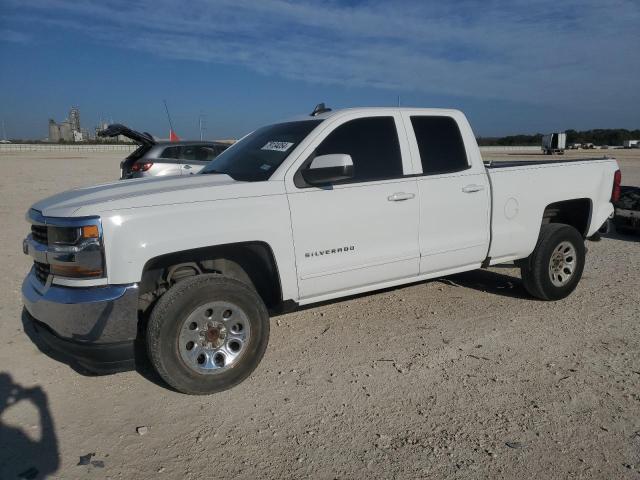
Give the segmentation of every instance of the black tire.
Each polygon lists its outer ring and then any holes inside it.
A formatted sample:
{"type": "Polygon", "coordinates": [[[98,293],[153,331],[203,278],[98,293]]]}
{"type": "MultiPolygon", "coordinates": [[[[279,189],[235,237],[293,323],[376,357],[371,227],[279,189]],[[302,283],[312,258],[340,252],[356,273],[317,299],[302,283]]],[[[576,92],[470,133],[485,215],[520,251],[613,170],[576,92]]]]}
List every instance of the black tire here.
{"type": "Polygon", "coordinates": [[[584,267],[586,250],[584,244],[584,239],[574,227],[563,224],[547,224],[542,226],[536,247],[526,263],[521,268],[521,275],[524,286],[528,293],[537,298],[544,300],[558,300],[566,297],[572,293],[581,279],[584,267]],[[553,283],[550,272],[550,263],[556,250],[563,242],[567,242],[575,248],[575,262],[571,275],[565,284],[559,286],[553,283]]]}
{"type": "Polygon", "coordinates": [[[261,298],[253,288],[237,280],[214,274],[206,274],[191,277],[181,281],[168,290],[158,301],[151,314],[147,328],[146,340],[148,355],[153,366],[162,379],[177,391],[188,394],[203,395],[215,393],[231,388],[246,379],[259,364],[267,347],[269,336],[269,317],[267,309],[261,298]],[[246,317],[251,333],[236,363],[213,374],[198,372],[184,361],[179,349],[178,340],[185,321],[196,309],[212,301],[221,301],[230,302],[242,309],[246,317]]]}

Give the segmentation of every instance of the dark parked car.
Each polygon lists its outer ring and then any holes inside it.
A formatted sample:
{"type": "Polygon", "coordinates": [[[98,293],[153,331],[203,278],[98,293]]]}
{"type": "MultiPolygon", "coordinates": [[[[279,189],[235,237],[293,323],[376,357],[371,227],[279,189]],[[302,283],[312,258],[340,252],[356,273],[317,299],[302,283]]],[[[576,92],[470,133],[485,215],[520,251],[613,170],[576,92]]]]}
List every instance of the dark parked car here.
{"type": "Polygon", "coordinates": [[[614,203],[615,211],[613,222],[617,232],[624,233],[640,233],[640,187],[630,186],[621,186],[620,199],[614,203]]]}
{"type": "Polygon", "coordinates": [[[226,143],[203,141],[156,141],[150,133],[134,131],[121,124],[112,124],[97,134],[102,137],[113,137],[124,136],[134,141],[140,146],[121,162],[121,179],[137,178],[155,176],[188,175],[197,173],[213,159],[231,145],[226,143]]]}

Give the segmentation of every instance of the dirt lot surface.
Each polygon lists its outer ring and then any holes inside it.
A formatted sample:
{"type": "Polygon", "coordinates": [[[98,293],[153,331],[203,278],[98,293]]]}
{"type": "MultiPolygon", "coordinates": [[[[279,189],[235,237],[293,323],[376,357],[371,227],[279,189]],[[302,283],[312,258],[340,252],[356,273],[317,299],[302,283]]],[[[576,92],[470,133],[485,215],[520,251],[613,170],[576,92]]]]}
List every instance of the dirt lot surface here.
{"type": "MultiPolygon", "coordinates": [[[[301,310],[272,319],[271,343],[261,364],[248,381],[229,391],[208,397],[191,397],[168,390],[148,369],[107,376],[83,376],[40,352],[23,333],[20,286],[31,262],[21,251],[21,240],[29,230],[23,216],[33,201],[68,188],[111,180],[118,176],[118,154],[26,153],[0,155],[0,252],[5,280],[0,299],[0,479],[15,478],[145,478],[473,478],[640,478],[640,237],[611,235],[599,242],[590,242],[584,278],[574,294],[562,302],[540,302],[526,296],[517,270],[509,266],[462,274],[301,310]]],[[[620,159],[624,184],[640,185],[640,151],[607,151],[620,159]]],[[[485,153],[486,157],[515,159],[515,155],[485,153]]],[[[588,156],[593,152],[576,152],[565,157],[588,156]]]]}

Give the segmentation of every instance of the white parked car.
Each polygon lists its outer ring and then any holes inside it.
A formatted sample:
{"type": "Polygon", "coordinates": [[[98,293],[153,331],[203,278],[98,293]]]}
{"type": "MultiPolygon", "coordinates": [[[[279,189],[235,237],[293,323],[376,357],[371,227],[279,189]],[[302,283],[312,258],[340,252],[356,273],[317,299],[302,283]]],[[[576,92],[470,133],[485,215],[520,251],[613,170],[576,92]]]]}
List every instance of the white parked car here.
{"type": "Polygon", "coordinates": [[[132,366],[135,341],[143,344],[158,374],[175,389],[189,394],[207,394],[229,388],[248,377],[264,355],[269,335],[270,312],[514,261],[521,269],[524,287],[534,298],[560,300],[577,288],[585,263],[584,239],[594,234],[613,212],[612,200],[619,194],[620,171],[614,159],[494,162],[485,166],[469,123],[458,110],[394,108],[361,108],[333,111],[318,107],[311,115],[257,129],[221,154],[197,175],[118,182],[65,192],[35,203],[27,214],[33,231],[24,241],[24,250],[35,262],[21,289],[30,322],[43,340],[90,369],[111,371],[132,366]]]}

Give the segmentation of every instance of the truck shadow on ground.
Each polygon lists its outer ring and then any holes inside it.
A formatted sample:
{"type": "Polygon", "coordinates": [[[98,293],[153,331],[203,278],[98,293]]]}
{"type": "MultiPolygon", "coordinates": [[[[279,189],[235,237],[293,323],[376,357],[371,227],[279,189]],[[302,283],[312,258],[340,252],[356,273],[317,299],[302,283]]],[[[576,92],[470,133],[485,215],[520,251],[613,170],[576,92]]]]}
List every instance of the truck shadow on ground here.
{"type": "MultiPolygon", "coordinates": [[[[521,299],[534,299],[526,291],[519,276],[514,276],[483,269],[471,271],[433,279],[411,283],[339,298],[297,307],[283,311],[270,312],[272,318],[289,313],[308,310],[346,301],[399,290],[417,285],[435,282],[439,282],[450,286],[467,288],[497,295],[521,299]]],[[[491,268],[514,269],[514,264],[495,265],[491,268]]]]}
{"type": "Polygon", "coordinates": [[[632,242],[636,243],[640,242],[640,234],[626,233],[621,233],[612,231],[610,232],[601,234],[602,238],[604,238],[622,241],[632,242]]]}
{"type": "MultiPolygon", "coordinates": [[[[50,358],[66,365],[80,375],[93,377],[110,375],[112,373],[98,373],[90,371],[73,359],[54,350],[43,341],[33,327],[27,312],[23,308],[22,317],[23,329],[25,333],[38,349],[42,353],[46,355],[50,358]]],[[[146,379],[155,384],[164,388],[169,388],[155,372],[146,354],[144,341],[136,341],[135,348],[135,368],[125,369],[122,371],[128,371],[135,370],[146,379]]],[[[4,480],[4,477],[0,477],[0,480],[4,480]]]]}
{"type": "MultiPolygon", "coordinates": [[[[480,269],[440,278],[437,281],[453,286],[463,287],[491,294],[520,299],[532,299],[523,286],[520,277],[513,276],[489,270],[480,269]]],[[[513,265],[506,265],[501,268],[514,268],[513,265]]]]}
{"type": "Polygon", "coordinates": [[[30,320],[27,311],[23,307],[21,318],[24,332],[38,349],[42,353],[56,361],[66,364],[77,373],[87,376],[96,376],[83,367],[68,357],[57,352],[47,345],[40,337],[34,328],[30,320]]]}
{"type": "Polygon", "coordinates": [[[32,480],[44,478],[48,478],[58,470],[60,462],[58,444],[53,419],[49,410],[47,394],[39,386],[26,388],[14,382],[10,374],[4,372],[0,374],[0,479],[23,479],[32,480]],[[39,425],[39,439],[33,440],[34,435],[28,434],[25,430],[6,423],[3,419],[3,414],[11,407],[22,402],[30,402],[38,413],[39,425]]]}

